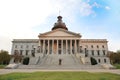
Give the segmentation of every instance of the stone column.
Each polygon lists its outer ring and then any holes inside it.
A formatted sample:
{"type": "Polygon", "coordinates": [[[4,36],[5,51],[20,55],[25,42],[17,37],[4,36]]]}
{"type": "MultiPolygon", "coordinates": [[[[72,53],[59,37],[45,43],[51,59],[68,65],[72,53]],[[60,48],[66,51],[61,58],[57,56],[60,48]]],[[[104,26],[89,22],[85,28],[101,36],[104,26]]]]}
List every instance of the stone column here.
{"type": "Polygon", "coordinates": [[[68,45],[67,47],[68,44],[66,39],[66,55],[68,52],[68,45]]]}
{"type": "Polygon", "coordinates": [[[48,55],[49,53],[49,39],[48,41],[48,55]]]}

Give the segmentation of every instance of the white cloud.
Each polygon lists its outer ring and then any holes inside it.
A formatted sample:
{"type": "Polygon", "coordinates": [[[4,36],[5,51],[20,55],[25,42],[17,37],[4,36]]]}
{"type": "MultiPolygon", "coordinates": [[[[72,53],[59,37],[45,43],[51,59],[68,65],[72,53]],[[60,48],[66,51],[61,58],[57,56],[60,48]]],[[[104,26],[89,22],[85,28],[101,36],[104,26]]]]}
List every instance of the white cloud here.
{"type": "Polygon", "coordinates": [[[65,16],[66,17],[67,15],[68,20],[73,20],[74,22],[74,16],[79,13],[82,16],[88,16],[96,13],[93,11],[93,7],[97,7],[100,6],[96,3],[94,3],[94,6],[89,4],[88,2],[84,2],[83,0],[70,0],[64,1],[66,0],[0,0],[0,40],[3,40],[0,43],[0,49],[9,49],[10,51],[11,45],[8,43],[11,43],[11,40],[14,38],[37,38],[38,33],[34,31],[36,26],[40,25],[42,23],[46,20],[48,16],[53,15],[58,15],[59,10],[61,11],[61,15],[65,16]],[[7,45],[3,45],[6,44],[7,42],[7,45]]]}
{"type": "Polygon", "coordinates": [[[101,6],[96,2],[95,1],[92,5],[92,7],[96,7],[99,8],[101,6]]]}
{"type": "Polygon", "coordinates": [[[82,2],[80,7],[80,11],[81,15],[85,16],[89,16],[89,15],[94,13],[93,9],[92,11],[92,6],[87,3],[83,2],[82,2]]]}
{"type": "Polygon", "coordinates": [[[112,9],[108,6],[105,6],[106,11],[107,10],[108,10],[112,9]]]}

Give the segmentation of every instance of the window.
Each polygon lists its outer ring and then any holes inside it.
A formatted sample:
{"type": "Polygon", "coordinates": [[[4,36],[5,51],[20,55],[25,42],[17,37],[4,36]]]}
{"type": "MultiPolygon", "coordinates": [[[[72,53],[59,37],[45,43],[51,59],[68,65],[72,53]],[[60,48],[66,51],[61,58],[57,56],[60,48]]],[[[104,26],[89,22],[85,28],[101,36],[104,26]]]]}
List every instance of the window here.
{"type": "Polygon", "coordinates": [[[99,48],[98,44],[97,47],[98,48],[99,48]]]}
{"type": "Polygon", "coordinates": [[[21,48],[23,48],[23,45],[21,45],[21,48]]]}
{"type": "Polygon", "coordinates": [[[99,64],[101,61],[99,58],[98,60],[99,64]]]}
{"type": "Polygon", "coordinates": [[[104,63],[106,63],[106,59],[104,59],[104,63]]]}
{"type": "Polygon", "coordinates": [[[32,45],[32,48],[34,48],[34,45],[32,45]]]}
{"type": "Polygon", "coordinates": [[[102,48],[104,48],[104,45],[102,45],[102,48]]]}
{"type": "Polygon", "coordinates": [[[28,55],[29,50],[26,50],[26,55],[28,55]]]}
{"type": "Polygon", "coordinates": [[[82,46],[80,46],[80,53],[82,53],[82,46]]]}
{"type": "Polygon", "coordinates": [[[19,54],[18,50],[14,50],[14,55],[15,55],[19,54]]]}
{"type": "Polygon", "coordinates": [[[34,50],[31,50],[31,53],[34,53],[34,50]]]}
{"type": "Polygon", "coordinates": [[[98,57],[100,55],[100,51],[98,49],[97,54],[98,52],[98,57]]]}
{"type": "Polygon", "coordinates": [[[85,57],[89,56],[88,55],[88,51],[85,47],[85,57]]]}
{"type": "Polygon", "coordinates": [[[94,57],[94,50],[92,50],[92,54],[94,57]]]}
{"type": "Polygon", "coordinates": [[[20,50],[20,55],[24,54],[23,53],[23,50],[20,50]]]}
{"type": "Polygon", "coordinates": [[[91,48],[93,48],[93,45],[91,45],[91,48]]]}
{"type": "Polygon", "coordinates": [[[79,47],[82,48],[82,46],[79,47]]]}
{"type": "Polygon", "coordinates": [[[27,46],[26,44],[26,48],[29,48],[28,44],[27,46]]]}
{"type": "Polygon", "coordinates": [[[31,50],[31,54],[34,58],[35,57],[35,53],[34,50],[31,50]]]}
{"type": "Polygon", "coordinates": [[[17,48],[17,45],[15,45],[15,48],[17,48]]]}
{"type": "Polygon", "coordinates": [[[103,50],[103,55],[105,55],[105,50],[103,50]]]}

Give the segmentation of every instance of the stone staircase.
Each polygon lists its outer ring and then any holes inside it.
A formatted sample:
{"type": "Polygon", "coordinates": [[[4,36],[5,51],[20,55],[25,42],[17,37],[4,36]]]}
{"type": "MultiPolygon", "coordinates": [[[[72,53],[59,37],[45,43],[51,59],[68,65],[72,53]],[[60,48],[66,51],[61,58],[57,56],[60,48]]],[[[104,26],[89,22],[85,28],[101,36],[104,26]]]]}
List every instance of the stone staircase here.
{"type": "Polygon", "coordinates": [[[29,63],[29,65],[36,65],[38,62],[40,58],[41,57],[31,57],[29,63]]]}
{"type": "Polygon", "coordinates": [[[14,62],[14,58],[12,58],[9,63],[9,64],[13,64],[14,62]]]}
{"type": "Polygon", "coordinates": [[[40,57],[35,59],[31,59],[31,60],[30,64],[32,65],[21,65],[23,64],[19,65],[19,67],[17,68],[24,69],[100,69],[104,68],[100,65],[97,65],[83,64],[82,63],[80,60],[81,59],[75,58],[77,57],[73,54],[60,54],[62,55],[54,54],[50,54],[48,55],[43,56],[45,57],[40,57]],[[61,65],[59,65],[59,59],[62,59],[61,65]],[[33,63],[35,64],[32,64],[33,63]]]}
{"type": "Polygon", "coordinates": [[[4,68],[7,69],[14,69],[18,68],[20,64],[17,64],[13,63],[8,65],[4,68]]]}
{"type": "Polygon", "coordinates": [[[69,66],[63,65],[59,66],[61,65],[50,66],[46,66],[34,65],[21,65],[23,64],[19,65],[18,69],[48,69],[52,70],[61,69],[82,69],[80,70],[85,69],[105,69],[100,65],[86,65],[86,64],[74,66],[75,65],[69,66]]]}
{"type": "Polygon", "coordinates": [[[77,60],[74,55],[68,54],[64,54],[60,55],[56,54],[50,54],[52,55],[48,55],[47,54],[46,59],[44,59],[43,63],[40,64],[41,63],[37,63],[39,64],[42,66],[55,66],[59,65],[59,59],[63,60],[61,62],[62,66],[70,66],[74,65],[74,66],[82,64],[80,63],[81,62],[77,60]]]}

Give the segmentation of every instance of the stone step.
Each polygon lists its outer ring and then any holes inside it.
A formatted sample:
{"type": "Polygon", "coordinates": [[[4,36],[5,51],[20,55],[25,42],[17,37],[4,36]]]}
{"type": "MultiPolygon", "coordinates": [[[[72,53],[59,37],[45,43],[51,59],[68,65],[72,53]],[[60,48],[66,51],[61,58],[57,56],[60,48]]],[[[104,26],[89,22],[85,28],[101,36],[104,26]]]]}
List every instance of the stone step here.
{"type": "Polygon", "coordinates": [[[45,60],[44,58],[44,63],[42,65],[46,66],[44,65],[48,66],[49,65],[58,65],[59,63],[59,59],[63,60],[62,61],[62,63],[61,61],[62,65],[70,65],[68,66],[73,65],[77,65],[81,64],[75,57],[74,55],[69,55],[71,54],[65,55],[67,54],[63,55],[47,55],[45,60]]]}
{"type": "Polygon", "coordinates": [[[15,69],[19,67],[19,64],[18,64],[13,63],[8,65],[4,68],[9,69],[15,69]]]}
{"type": "Polygon", "coordinates": [[[100,69],[103,67],[100,65],[94,65],[94,66],[90,64],[82,64],[79,58],[78,58],[73,54],[60,54],[62,55],[54,54],[49,55],[51,54],[47,55],[46,55],[43,57],[44,56],[40,57],[41,56],[37,57],[31,58],[30,64],[28,65],[19,65],[19,67],[17,68],[24,69],[100,69]],[[59,59],[62,59],[61,64],[60,66],[59,64],[59,59]],[[37,64],[32,64],[32,63],[36,63],[37,64]]]}
{"type": "Polygon", "coordinates": [[[36,65],[38,62],[40,57],[31,57],[29,63],[29,65],[36,65]]]}
{"type": "Polygon", "coordinates": [[[98,65],[93,65],[95,66],[91,65],[87,65],[73,66],[65,66],[61,65],[60,67],[60,65],[52,66],[47,66],[33,65],[19,65],[19,67],[17,68],[22,69],[102,69],[102,66],[98,65]]]}

